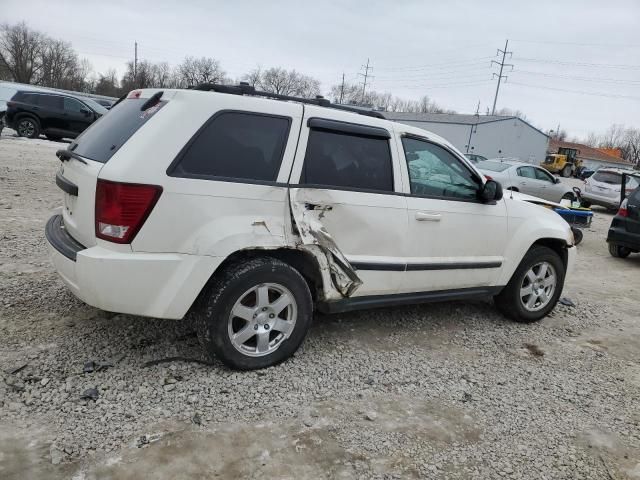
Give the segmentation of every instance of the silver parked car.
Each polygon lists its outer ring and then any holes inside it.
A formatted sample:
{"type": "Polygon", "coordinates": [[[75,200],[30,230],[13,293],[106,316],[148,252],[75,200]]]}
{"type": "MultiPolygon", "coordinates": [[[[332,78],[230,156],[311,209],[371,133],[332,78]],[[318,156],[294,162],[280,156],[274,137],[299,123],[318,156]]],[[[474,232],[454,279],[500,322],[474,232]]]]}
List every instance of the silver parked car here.
{"type": "Polygon", "coordinates": [[[501,183],[504,189],[517,191],[554,202],[558,202],[562,199],[575,199],[575,195],[571,186],[562,182],[559,178],[555,177],[546,170],[537,166],[515,160],[502,159],[492,159],[480,162],[476,166],[487,176],[501,183]]]}
{"type": "MultiPolygon", "coordinates": [[[[585,190],[582,195],[583,199],[594,205],[602,206],[612,210],[617,210],[621,200],[622,173],[636,175],[639,173],[632,170],[611,168],[600,168],[585,181],[585,190]]],[[[638,187],[640,183],[638,177],[634,177],[628,176],[626,186],[626,196],[638,187]]]]}

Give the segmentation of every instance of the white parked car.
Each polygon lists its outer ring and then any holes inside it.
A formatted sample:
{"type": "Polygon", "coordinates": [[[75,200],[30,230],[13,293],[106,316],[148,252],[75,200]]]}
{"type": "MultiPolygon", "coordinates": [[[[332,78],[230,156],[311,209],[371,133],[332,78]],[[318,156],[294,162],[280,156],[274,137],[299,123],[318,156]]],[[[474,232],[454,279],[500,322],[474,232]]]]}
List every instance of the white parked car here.
{"type": "MultiPolygon", "coordinates": [[[[600,168],[585,181],[585,188],[582,194],[582,198],[592,204],[605,207],[611,210],[617,210],[621,201],[622,173],[637,175],[639,173],[632,170],[619,169],[613,168],[600,168]]],[[[626,190],[626,197],[640,185],[638,177],[627,177],[626,190]]]]}
{"type": "Polygon", "coordinates": [[[492,159],[477,163],[476,167],[486,175],[500,182],[504,189],[513,190],[554,202],[559,202],[563,199],[575,200],[575,196],[572,187],[566,184],[543,168],[516,160],[506,159],[492,159]]]}
{"type": "Polygon", "coordinates": [[[379,118],[377,112],[355,112],[322,99],[271,98],[243,84],[236,86],[205,86],[192,90],[135,90],[58,155],[62,162],[55,181],[64,192],[64,206],[47,222],[46,233],[54,266],[73,293],[86,303],[110,311],[172,319],[194,316],[204,348],[231,367],[242,369],[262,368],[285,360],[297,350],[310,327],[314,309],[330,312],[444,300],[493,297],[498,308],[516,322],[538,321],[554,308],[576,253],[570,226],[554,212],[526,202],[503,198],[500,185],[483,177],[452,145],[431,132],[379,118]]]}

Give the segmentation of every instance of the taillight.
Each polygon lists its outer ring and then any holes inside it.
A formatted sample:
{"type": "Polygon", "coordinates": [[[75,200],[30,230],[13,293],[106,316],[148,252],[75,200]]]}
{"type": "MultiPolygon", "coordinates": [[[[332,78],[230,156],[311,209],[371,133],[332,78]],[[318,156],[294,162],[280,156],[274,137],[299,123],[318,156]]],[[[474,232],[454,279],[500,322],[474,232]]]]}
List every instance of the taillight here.
{"type": "Polygon", "coordinates": [[[9,102],[6,102],[7,107],[12,107],[16,106],[16,103],[11,101],[7,101],[9,102]]]}
{"type": "Polygon", "coordinates": [[[486,180],[492,180],[494,179],[490,176],[485,174],[484,177],[485,175],[486,180]]]}
{"type": "Polygon", "coordinates": [[[97,238],[121,244],[130,243],[138,232],[151,212],[162,192],[161,186],[137,184],[120,183],[98,179],[97,184],[95,206],[95,233],[97,238]]]}
{"type": "Polygon", "coordinates": [[[139,99],[142,93],[140,90],[134,90],[129,93],[127,97],[129,99],[139,99]]]}
{"type": "Polygon", "coordinates": [[[628,217],[628,213],[627,206],[628,202],[627,199],[624,199],[622,203],[620,205],[617,215],[623,217],[628,217]]]}

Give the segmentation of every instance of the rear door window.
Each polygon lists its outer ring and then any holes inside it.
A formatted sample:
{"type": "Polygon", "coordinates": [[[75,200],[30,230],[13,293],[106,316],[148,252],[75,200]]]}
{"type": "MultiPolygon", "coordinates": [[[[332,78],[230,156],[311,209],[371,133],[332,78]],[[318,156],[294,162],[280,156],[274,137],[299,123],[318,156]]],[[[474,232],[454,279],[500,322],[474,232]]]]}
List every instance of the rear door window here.
{"type": "Polygon", "coordinates": [[[311,129],[300,183],[305,184],[363,190],[382,191],[394,191],[393,182],[392,161],[388,138],[349,134],[343,132],[311,129]]]}
{"type": "Polygon", "coordinates": [[[63,106],[63,98],[59,96],[53,95],[37,95],[37,104],[42,107],[47,109],[62,110],[63,106]]]}
{"type": "Polygon", "coordinates": [[[230,180],[241,179],[268,182],[277,181],[291,122],[290,118],[246,112],[229,111],[216,114],[185,148],[176,161],[175,167],[169,169],[171,176],[194,178],[230,180]]]}
{"type": "Polygon", "coordinates": [[[536,175],[533,167],[518,167],[517,172],[518,176],[532,179],[536,179],[536,175]]]}
{"type": "Polygon", "coordinates": [[[113,108],[79,136],[71,145],[69,149],[82,156],[101,163],[106,163],[124,143],[159,111],[167,102],[160,101],[142,112],[141,108],[149,99],[139,98],[141,99],[126,99],[113,108]]]}

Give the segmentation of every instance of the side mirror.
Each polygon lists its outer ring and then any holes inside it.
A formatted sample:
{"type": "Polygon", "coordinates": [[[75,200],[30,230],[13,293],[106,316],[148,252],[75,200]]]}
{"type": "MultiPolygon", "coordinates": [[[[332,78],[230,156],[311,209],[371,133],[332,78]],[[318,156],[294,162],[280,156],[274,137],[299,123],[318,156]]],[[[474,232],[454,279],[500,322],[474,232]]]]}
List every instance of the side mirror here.
{"type": "Polygon", "coordinates": [[[89,110],[82,108],[84,109],[80,109],[80,112],[86,116],[89,116],[91,112],[89,110]]]}
{"type": "Polygon", "coordinates": [[[503,197],[503,190],[502,185],[498,182],[491,179],[486,181],[479,191],[479,199],[484,203],[489,203],[495,201],[501,200],[503,197]]]}
{"type": "Polygon", "coordinates": [[[561,181],[560,178],[556,177],[554,179],[554,183],[558,184],[562,182],[561,181]]]}

